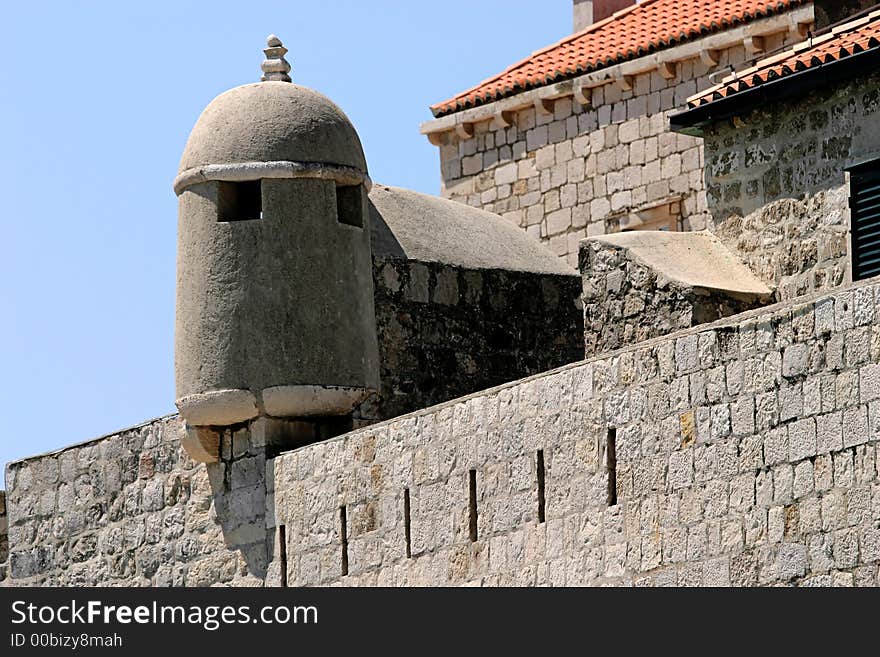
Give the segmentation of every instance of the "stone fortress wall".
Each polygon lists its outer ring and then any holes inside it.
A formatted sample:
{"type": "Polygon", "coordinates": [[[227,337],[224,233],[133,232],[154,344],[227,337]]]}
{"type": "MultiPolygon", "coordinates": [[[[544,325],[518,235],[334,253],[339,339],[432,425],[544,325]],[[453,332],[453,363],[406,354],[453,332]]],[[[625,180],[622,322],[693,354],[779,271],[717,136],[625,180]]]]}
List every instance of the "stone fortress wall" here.
{"type": "Polygon", "coordinates": [[[880,427],[880,286],[874,281],[826,296],[774,306],[649,342],[279,456],[274,462],[274,516],[287,538],[287,581],[292,585],[334,584],[633,585],[877,585],[880,560],[880,476],[878,472],[878,434],[880,427]]]}
{"type": "MultiPolygon", "coordinates": [[[[488,111],[470,125],[471,138],[449,129],[430,136],[439,145],[443,196],[499,214],[540,240],[572,266],[578,265],[578,243],[584,237],[611,233],[662,217],[673,217],[680,230],[701,230],[709,227],[702,139],[670,132],[668,116],[686,107],[687,98],[714,85],[712,77],[804,39],[796,28],[797,21],[811,18],[812,7],[801,7],[786,15],[761,20],[684,45],[679,55],[660,52],[659,57],[684,57],[661,68],[650,69],[615,81],[623,69],[619,66],[609,69],[606,83],[591,90],[591,105],[583,106],[573,98],[571,82],[544,88],[545,99],[536,96],[534,105],[511,113],[511,125],[501,128],[488,111]],[[751,39],[749,35],[761,35],[763,51],[746,50],[745,39],[751,48],[761,39],[751,39]]],[[[461,113],[460,121],[468,122],[468,110],[461,113]]],[[[436,121],[446,128],[444,120],[459,117],[454,115],[436,121]]],[[[422,131],[436,129],[428,122],[422,131]]]]}
{"type": "Polygon", "coordinates": [[[558,584],[877,585],[880,560],[880,454],[880,285],[873,280],[829,294],[777,305],[680,332],[276,456],[265,420],[224,434],[221,463],[197,467],[179,448],[180,421],[173,416],[56,453],[10,464],[7,469],[11,582],[15,584],[288,585],[334,584],[558,584]]]}
{"type": "MultiPolygon", "coordinates": [[[[222,484],[225,465],[204,466],[191,461],[179,444],[183,424],[175,415],[53,453],[8,465],[6,475],[11,515],[10,537],[9,583],[20,585],[196,586],[216,583],[257,581],[248,576],[248,553],[229,548],[217,512],[225,505],[215,497],[212,485],[222,484]]],[[[257,489],[247,491],[248,512],[253,518],[265,515],[252,507],[258,498],[266,500],[259,470],[254,478],[260,480],[257,489]]],[[[238,527],[230,527],[231,543],[238,527]]]]}

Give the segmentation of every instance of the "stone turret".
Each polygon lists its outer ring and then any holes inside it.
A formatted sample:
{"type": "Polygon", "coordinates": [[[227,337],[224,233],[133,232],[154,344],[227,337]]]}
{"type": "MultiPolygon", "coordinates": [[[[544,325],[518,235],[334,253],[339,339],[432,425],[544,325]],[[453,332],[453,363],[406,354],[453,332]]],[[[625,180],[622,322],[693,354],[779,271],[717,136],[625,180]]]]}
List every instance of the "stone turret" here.
{"type": "MultiPolygon", "coordinates": [[[[214,99],[198,118],[184,151],[174,187],[179,199],[178,265],[175,346],[176,403],[189,428],[220,427],[246,422],[258,417],[305,418],[345,416],[378,385],[378,356],[373,295],[367,193],[371,185],[359,136],[345,114],[324,95],[290,82],[286,50],[274,34],[268,38],[262,81],[233,88],[214,99]]],[[[205,445],[197,430],[189,432],[188,447],[195,458],[209,461],[216,457],[213,444],[205,445]]]]}

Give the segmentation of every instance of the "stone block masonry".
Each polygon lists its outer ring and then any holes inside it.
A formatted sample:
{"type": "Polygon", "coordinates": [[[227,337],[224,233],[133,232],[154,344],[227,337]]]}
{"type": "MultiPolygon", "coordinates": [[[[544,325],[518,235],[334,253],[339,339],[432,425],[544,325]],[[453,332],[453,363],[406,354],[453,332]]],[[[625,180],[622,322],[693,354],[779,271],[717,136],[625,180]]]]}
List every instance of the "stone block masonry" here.
{"type": "Polygon", "coordinates": [[[880,76],[874,75],[756,111],[732,121],[720,122],[706,129],[705,140],[710,228],[768,284],[777,285],[782,300],[843,285],[849,279],[849,216],[846,168],[875,157],[880,148],[880,131],[877,120],[880,110],[880,76]]]}
{"type": "Polygon", "coordinates": [[[268,555],[265,533],[265,460],[263,446],[244,429],[226,431],[222,438],[223,462],[206,467],[190,460],[180,445],[181,419],[171,416],[51,454],[10,464],[7,469],[10,549],[7,584],[22,586],[203,586],[216,584],[261,585],[268,555]]]}
{"type": "Polygon", "coordinates": [[[373,260],[376,318],[379,339],[380,393],[364,402],[357,413],[362,421],[384,420],[580,360],[583,356],[582,339],[581,283],[578,275],[557,275],[457,267],[440,263],[387,258],[373,260]]]}
{"type": "Polygon", "coordinates": [[[880,453],[880,286],[874,281],[835,293],[773,306],[647,342],[279,456],[274,463],[274,517],[288,536],[287,581],[294,585],[490,585],[875,586],[880,584],[880,453]],[[342,572],[342,509],[345,517],[346,571],[342,572]]]}
{"type": "Polygon", "coordinates": [[[581,270],[583,275],[584,329],[584,349],[587,357],[607,352],[727,317],[768,304],[771,296],[769,288],[766,296],[738,293],[687,284],[669,278],[664,273],[641,262],[627,250],[598,239],[586,239],[581,244],[581,270]]]}
{"type": "MultiPolygon", "coordinates": [[[[532,107],[516,111],[507,128],[488,121],[473,124],[474,136],[463,139],[452,132],[444,133],[440,145],[443,196],[500,214],[546,244],[573,267],[577,265],[579,241],[584,237],[615,232],[628,225],[629,218],[642,212],[669,214],[681,231],[706,229],[709,216],[704,183],[703,140],[670,132],[668,116],[686,105],[686,98],[712,85],[710,74],[734,66],[740,67],[752,56],[740,45],[715,52],[719,63],[711,69],[698,57],[676,62],[669,80],[657,71],[632,76],[630,90],[612,82],[592,90],[592,105],[586,108],[567,96],[548,103],[546,113],[532,107]]],[[[770,34],[764,40],[766,53],[801,40],[797,32],[770,34]]]]}

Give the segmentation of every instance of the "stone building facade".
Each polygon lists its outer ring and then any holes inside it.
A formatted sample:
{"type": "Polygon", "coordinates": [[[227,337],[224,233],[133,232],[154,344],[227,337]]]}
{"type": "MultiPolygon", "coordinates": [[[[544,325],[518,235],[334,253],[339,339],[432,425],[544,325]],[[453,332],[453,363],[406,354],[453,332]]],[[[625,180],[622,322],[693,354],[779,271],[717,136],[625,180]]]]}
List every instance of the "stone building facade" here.
{"type": "Polygon", "coordinates": [[[727,2],[717,4],[731,16],[716,16],[706,2],[699,7],[667,0],[654,0],[629,8],[527,58],[499,76],[432,108],[437,118],[422,125],[422,131],[439,147],[443,196],[497,213],[544,243],[573,267],[578,264],[578,244],[584,237],[635,229],[701,230],[709,227],[702,140],[670,131],[669,115],[686,107],[688,98],[714,84],[714,76],[801,41],[812,23],[811,2],[739,3],[754,6],[731,10],[727,2]],[[639,25],[658,25],[659,32],[643,43],[639,25]],[[710,12],[689,19],[688,13],[710,12]],[[693,21],[694,33],[684,33],[693,21]],[[580,68],[568,71],[574,60],[580,68]]]}
{"type": "MultiPolygon", "coordinates": [[[[852,264],[859,254],[853,242],[851,205],[857,194],[849,172],[862,165],[871,167],[880,154],[880,131],[876,126],[880,102],[880,78],[875,73],[879,12],[875,11],[822,32],[805,43],[761,62],[749,70],[724,78],[718,85],[689,99],[689,109],[671,118],[674,129],[701,136],[705,144],[707,196],[710,213],[709,228],[762,280],[777,287],[777,298],[790,299],[815,291],[833,289],[853,280],[852,264]]],[[[853,2],[853,12],[868,4],[853,2]]]]}
{"type": "Polygon", "coordinates": [[[849,215],[847,169],[880,151],[880,131],[876,125],[880,110],[880,77],[874,75],[840,86],[822,89],[797,102],[769,105],[738,118],[736,122],[719,122],[707,128],[704,141],[707,160],[708,201],[711,212],[710,229],[718,235],[766,282],[778,282],[780,298],[792,298],[817,290],[841,286],[848,278],[849,215]]]}

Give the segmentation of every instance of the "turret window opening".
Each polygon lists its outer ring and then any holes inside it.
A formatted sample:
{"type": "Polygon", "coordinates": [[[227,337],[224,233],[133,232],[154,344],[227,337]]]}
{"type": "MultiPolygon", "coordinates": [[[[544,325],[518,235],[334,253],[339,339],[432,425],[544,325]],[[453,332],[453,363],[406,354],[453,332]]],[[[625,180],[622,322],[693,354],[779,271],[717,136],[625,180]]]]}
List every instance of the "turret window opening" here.
{"type": "Polygon", "coordinates": [[[218,201],[217,206],[219,222],[249,221],[262,219],[262,200],[261,179],[249,181],[234,182],[218,181],[218,201]]]}
{"type": "Polygon", "coordinates": [[[362,228],[364,224],[363,217],[364,211],[363,188],[361,185],[348,186],[340,185],[336,185],[336,196],[337,218],[340,223],[356,227],[362,228]]]}

